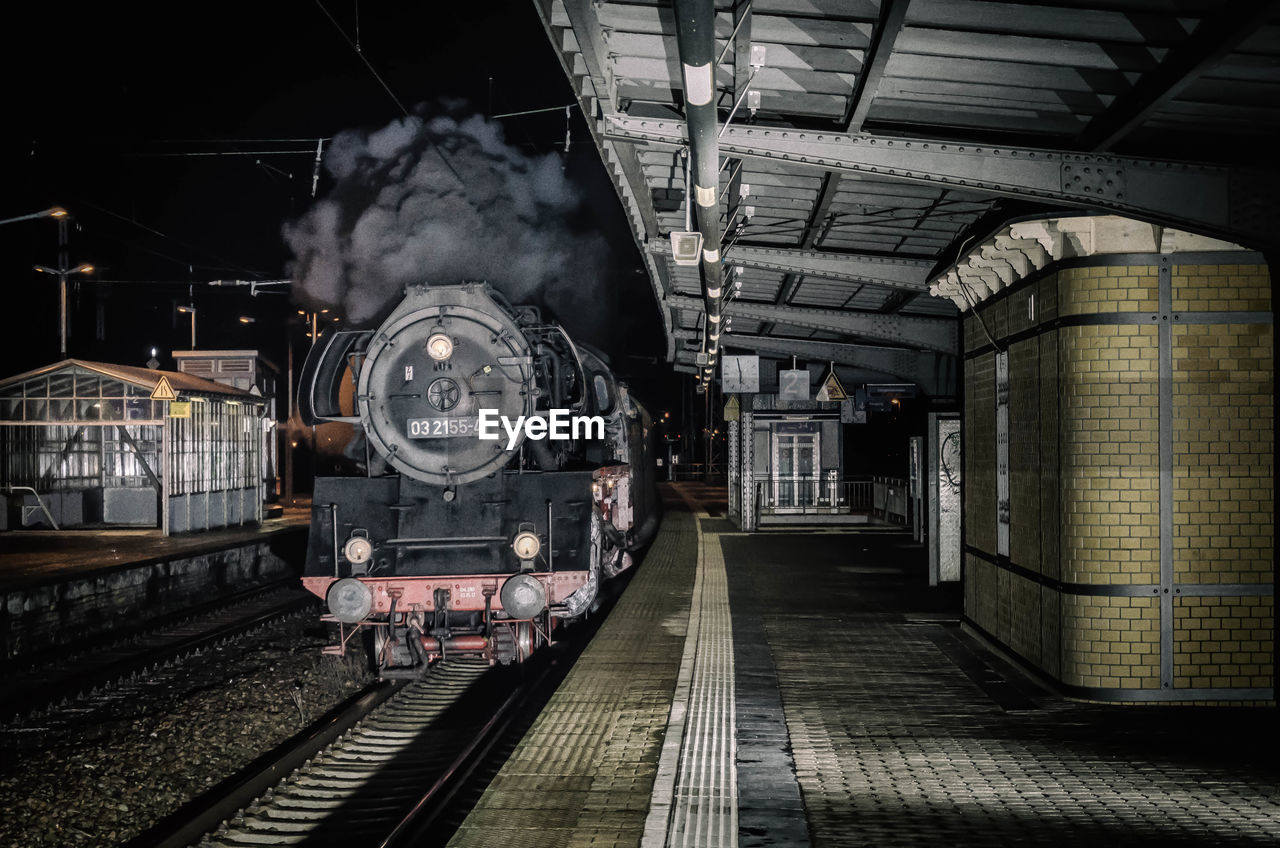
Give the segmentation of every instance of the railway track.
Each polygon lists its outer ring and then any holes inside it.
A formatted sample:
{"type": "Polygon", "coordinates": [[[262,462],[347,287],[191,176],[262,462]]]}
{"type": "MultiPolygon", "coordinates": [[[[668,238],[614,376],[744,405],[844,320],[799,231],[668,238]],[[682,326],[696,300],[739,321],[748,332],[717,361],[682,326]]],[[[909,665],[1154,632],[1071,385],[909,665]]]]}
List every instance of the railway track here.
{"type": "Polygon", "coordinates": [[[547,676],[545,669],[532,683],[521,683],[529,669],[490,668],[485,662],[459,660],[437,664],[423,681],[375,684],[208,794],[197,799],[128,844],[166,848],[189,845],[209,833],[199,844],[221,848],[290,844],[360,846],[415,844],[456,790],[500,738],[547,676]]]}
{"type": "Polygon", "coordinates": [[[288,614],[315,606],[315,597],[295,587],[296,581],[282,581],[175,614],[125,636],[118,636],[108,645],[94,649],[66,650],[45,657],[38,663],[29,659],[11,662],[0,668],[0,679],[4,679],[4,692],[0,694],[0,721],[12,720],[98,693],[153,669],[177,662],[288,614]]]}

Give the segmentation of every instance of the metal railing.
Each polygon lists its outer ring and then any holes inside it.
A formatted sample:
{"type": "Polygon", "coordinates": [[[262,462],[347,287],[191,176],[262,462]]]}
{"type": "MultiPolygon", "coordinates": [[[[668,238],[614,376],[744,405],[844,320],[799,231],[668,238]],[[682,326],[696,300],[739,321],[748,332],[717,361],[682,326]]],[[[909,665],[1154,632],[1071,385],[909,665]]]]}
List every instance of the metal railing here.
{"type": "Polygon", "coordinates": [[[798,476],[794,477],[758,479],[754,481],[757,509],[763,514],[839,514],[866,511],[873,509],[873,483],[871,479],[859,480],[838,480],[827,478],[798,476]]]}
{"type": "Polygon", "coordinates": [[[887,520],[897,523],[907,524],[909,519],[909,489],[907,481],[901,478],[875,477],[873,481],[873,512],[887,520]]]}
{"type": "Polygon", "coordinates": [[[723,483],[727,480],[725,465],[718,463],[712,463],[709,467],[703,463],[681,463],[670,466],[670,475],[667,479],[675,481],[685,481],[723,483]]]}

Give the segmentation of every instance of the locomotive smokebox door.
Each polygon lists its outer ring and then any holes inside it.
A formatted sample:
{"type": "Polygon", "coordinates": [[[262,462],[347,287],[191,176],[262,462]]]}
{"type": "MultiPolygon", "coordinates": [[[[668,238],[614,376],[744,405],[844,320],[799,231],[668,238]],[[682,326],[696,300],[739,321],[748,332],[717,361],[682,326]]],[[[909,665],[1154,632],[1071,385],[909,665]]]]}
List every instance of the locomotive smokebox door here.
{"type": "Polygon", "coordinates": [[[498,441],[478,439],[480,409],[514,420],[532,413],[536,396],[531,351],[523,333],[505,310],[497,308],[483,285],[465,285],[443,288],[411,287],[404,301],[390,315],[369,341],[357,389],[357,412],[372,447],[399,471],[429,484],[453,487],[471,482],[503,468],[511,460],[505,437],[498,441]]]}

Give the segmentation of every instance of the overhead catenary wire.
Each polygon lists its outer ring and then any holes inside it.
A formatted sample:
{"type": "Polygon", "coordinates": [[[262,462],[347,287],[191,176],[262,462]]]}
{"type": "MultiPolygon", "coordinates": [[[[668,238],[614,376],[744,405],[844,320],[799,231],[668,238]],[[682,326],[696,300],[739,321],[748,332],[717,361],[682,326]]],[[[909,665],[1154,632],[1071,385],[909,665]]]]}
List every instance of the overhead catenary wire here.
{"type": "MultiPolygon", "coordinates": [[[[352,49],[405,117],[410,117],[411,114],[377,70],[363,53],[359,45],[352,40],[324,6],[321,0],[315,0],[317,6],[329,20],[352,49]]],[[[429,133],[425,133],[424,137],[428,144],[462,187],[466,188],[466,183],[448,158],[431,137],[429,133]]]]}
{"type": "MultiPolygon", "coordinates": [[[[151,234],[216,260],[224,266],[249,276],[263,277],[267,276],[266,272],[251,269],[230,260],[206,248],[184,242],[157,229],[130,217],[106,208],[80,197],[77,203],[108,216],[121,220],[151,234]]],[[[184,262],[180,264],[194,264],[184,262]]]]}
{"type": "Polygon", "coordinates": [[[571,109],[579,105],[577,102],[563,105],[510,112],[492,115],[490,119],[496,119],[514,117],[561,111],[571,109]]]}

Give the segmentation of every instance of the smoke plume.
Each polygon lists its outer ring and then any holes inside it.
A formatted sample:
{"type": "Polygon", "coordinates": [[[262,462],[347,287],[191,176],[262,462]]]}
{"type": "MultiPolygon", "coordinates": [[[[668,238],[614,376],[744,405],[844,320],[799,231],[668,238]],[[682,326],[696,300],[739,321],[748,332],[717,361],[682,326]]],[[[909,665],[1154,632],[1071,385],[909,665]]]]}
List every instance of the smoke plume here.
{"type": "Polygon", "coordinates": [[[346,131],[333,138],[324,163],[335,184],[331,192],[283,232],[295,258],[290,268],[295,282],[295,298],[312,309],[336,309],[351,326],[374,326],[399,300],[407,284],[448,284],[486,280],[516,304],[531,303],[546,306],[573,332],[587,331],[596,319],[607,252],[604,240],[595,234],[575,232],[574,219],[579,211],[579,193],[564,174],[556,154],[530,156],[505,141],[501,125],[478,116],[441,115],[403,118],[377,131],[346,131]]]}

